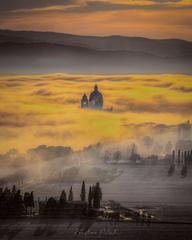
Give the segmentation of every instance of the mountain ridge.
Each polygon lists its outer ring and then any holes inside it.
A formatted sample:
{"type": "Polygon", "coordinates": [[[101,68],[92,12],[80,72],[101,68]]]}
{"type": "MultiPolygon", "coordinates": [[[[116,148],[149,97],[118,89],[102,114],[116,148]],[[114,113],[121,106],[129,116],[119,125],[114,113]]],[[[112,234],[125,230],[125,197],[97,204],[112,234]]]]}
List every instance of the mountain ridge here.
{"type": "Polygon", "coordinates": [[[151,38],[139,36],[135,36],[119,35],[105,35],[101,36],[93,35],[85,35],[73,34],[62,32],[46,31],[42,31],[24,30],[18,30],[4,29],[0,29],[0,34],[1,32],[8,33],[35,33],[50,34],[63,35],[70,36],[81,37],[98,38],[125,38],[140,39],[144,39],[158,41],[166,41],[173,40],[185,42],[192,43],[192,41],[186,40],[187,39],[173,38],[151,38]]]}
{"type": "Polygon", "coordinates": [[[177,56],[184,53],[189,55],[190,51],[192,57],[192,43],[184,40],[177,39],[173,40],[169,39],[150,39],[141,37],[137,37],[115,36],[116,35],[99,37],[97,36],[84,36],[61,33],[47,32],[25,31],[18,31],[4,30],[0,30],[0,42],[2,42],[2,37],[6,37],[9,38],[9,41],[14,41],[17,37],[17,43],[20,39],[20,42],[24,42],[28,41],[33,42],[44,42],[60,44],[71,45],[100,50],[131,50],[139,52],[145,49],[145,51],[159,56],[177,56]]]}
{"type": "Polygon", "coordinates": [[[103,74],[150,73],[183,73],[192,74],[192,43],[181,40],[154,40],[142,38],[122,37],[115,36],[107,37],[79,37],[79,36],[56,33],[9,31],[4,31],[0,30],[0,72],[21,72],[24,70],[31,72],[48,71],[63,71],[73,73],[92,73],[103,74]]]}

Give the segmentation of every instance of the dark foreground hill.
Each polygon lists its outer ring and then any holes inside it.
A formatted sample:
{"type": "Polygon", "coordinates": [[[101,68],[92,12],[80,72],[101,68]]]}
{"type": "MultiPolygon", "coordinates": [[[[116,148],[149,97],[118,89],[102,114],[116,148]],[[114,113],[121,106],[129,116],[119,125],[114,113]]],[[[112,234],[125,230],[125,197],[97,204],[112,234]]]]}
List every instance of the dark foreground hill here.
{"type": "Polygon", "coordinates": [[[58,72],[85,73],[107,73],[111,74],[132,73],[192,73],[192,43],[182,40],[154,40],[141,38],[114,36],[108,37],[100,37],[78,36],[65,34],[40,32],[19,32],[15,31],[1,30],[0,33],[0,72],[58,72]]]}

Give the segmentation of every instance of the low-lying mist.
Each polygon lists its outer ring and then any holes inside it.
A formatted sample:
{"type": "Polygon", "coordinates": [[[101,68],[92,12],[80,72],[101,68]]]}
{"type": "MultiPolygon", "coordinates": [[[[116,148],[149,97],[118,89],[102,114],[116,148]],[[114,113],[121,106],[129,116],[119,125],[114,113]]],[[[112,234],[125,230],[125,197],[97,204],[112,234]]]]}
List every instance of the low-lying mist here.
{"type": "MultiPolygon", "coordinates": [[[[123,174],[124,171],[123,166],[129,169],[129,181],[147,181],[152,182],[167,179],[167,173],[171,160],[172,150],[175,150],[178,143],[178,125],[169,126],[152,124],[148,124],[139,126],[133,125],[132,128],[137,128],[137,133],[134,138],[112,143],[99,143],[85,147],[80,150],[74,150],[70,147],[58,146],[50,146],[42,145],[29,149],[25,153],[21,153],[16,149],[12,149],[5,153],[0,155],[1,168],[0,173],[1,177],[0,184],[4,186],[14,184],[25,185],[26,183],[34,185],[37,184],[78,183],[84,180],[89,183],[97,181],[104,183],[111,182],[123,174]],[[137,160],[145,159],[145,166],[141,166],[137,164],[137,160]],[[148,131],[151,135],[145,135],[141,133],[148,131]],[[139,167],[139,170],[134,168],[134,165],[139,167]],[[134,154],[136,159],[132,159],[134,154]],[[157,165],[163,165],[158,168],[157,165]],[[134,160],[135,164],[131,164],[134,160]]],[[[192,149],[192,144],[189,140],[188,150],[192,149]]],[[[180,150],[187,150],[181,145],[180,150]]]]}

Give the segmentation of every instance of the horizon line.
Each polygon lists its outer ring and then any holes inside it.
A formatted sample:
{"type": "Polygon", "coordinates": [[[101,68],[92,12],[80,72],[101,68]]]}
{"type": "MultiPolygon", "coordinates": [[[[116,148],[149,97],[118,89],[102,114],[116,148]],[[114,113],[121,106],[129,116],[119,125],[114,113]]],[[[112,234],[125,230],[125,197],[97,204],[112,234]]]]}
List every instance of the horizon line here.
{"type": "Polygon", "coordinates": [[[76,34],[64,32],[51,31],[43,30],[18,29],[14,29],[0,28],[0,31],[20,32],[25,32],[40,33],[44,33],[61,34],[73,36],[82,37],[87,37],[104,38],[120,37],[123,38],[136,38],[152,40],[160,41],[167,40],[178,40],[192,43],[192,38],[191,40],[180,38],[154,38],[141,36],[131,35],[115,34],[109,35],[108,34],[104,35],[94,35],[80,34],[76,34]]]}

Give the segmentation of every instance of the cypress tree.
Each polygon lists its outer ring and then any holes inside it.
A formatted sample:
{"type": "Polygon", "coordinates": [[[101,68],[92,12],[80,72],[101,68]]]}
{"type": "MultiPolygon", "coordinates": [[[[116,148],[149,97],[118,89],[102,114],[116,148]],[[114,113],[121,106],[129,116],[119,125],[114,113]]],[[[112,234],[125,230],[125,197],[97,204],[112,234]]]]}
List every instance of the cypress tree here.
{"type": "Polygon", "coordinates": [[[32,207],[33,209],[34,205],[34,199],[33,190],[30,194],[30,207],[32,207]]]}
{"type": "Polygon", "coordinates": [[[93,197],[93,207],[96,208],[100,208],[100,204],[102,197],[102,193],[99,182],[98,182],[94,188],[93,197]]]}
{"type": "Polygon", "coordinates": [[[60,201],[60,204],[62,204],[66,203],[67,199],[65,190],[64,189],[61,193],[59,201],[60,201]]]}
{"type": "Polygon", "coordinates": [[[172,164],[175,164],[175,151],[173,149],[172,154],[172,164]]]}
{"type": "Polygon", "coordinates": [[[14,184],[12,188],[12,193],[15,194],[16,192],[16,186],[14,184]]]}
{"type": "Polygon", "coordinates": [[[86,193],[85,186],[85,182],[83,181],[81,190],[81,194],[80,195],[81,201],[86,201],[86,193]]]}
{"type": "Polygon", "coordinates": [[[184,155],[184,164],[186,164],[187,160],[187,152],[185,150],[184,155]]]}
{"type": "Polygon", "coordinates": [[[178,150],[178,165],[180,165],[181,157],[181,152],[182,151],[178,150]]]}
{"type": "Polygon", "coordinates": [[[92,194],[92,188],[90,185],[89,189],[88,202],[88,207],[91,208],[92,208],[93,195],[92,194]]]}
{"type": "Polygon", "coordinates": [[[69,192],[69,196],[68,199],[69,201],[73,201],[73,194],[72,185],[69,192]]]}

